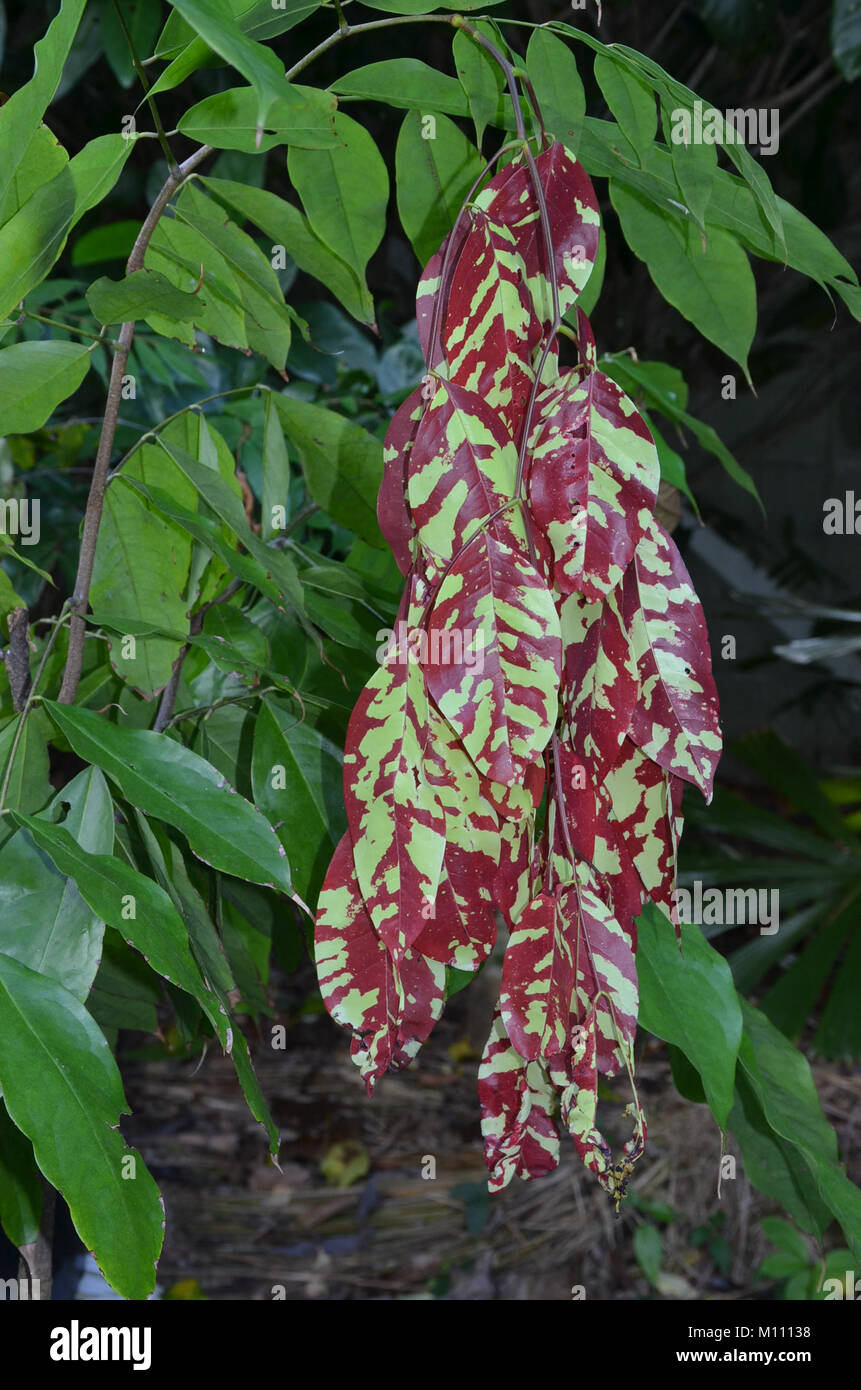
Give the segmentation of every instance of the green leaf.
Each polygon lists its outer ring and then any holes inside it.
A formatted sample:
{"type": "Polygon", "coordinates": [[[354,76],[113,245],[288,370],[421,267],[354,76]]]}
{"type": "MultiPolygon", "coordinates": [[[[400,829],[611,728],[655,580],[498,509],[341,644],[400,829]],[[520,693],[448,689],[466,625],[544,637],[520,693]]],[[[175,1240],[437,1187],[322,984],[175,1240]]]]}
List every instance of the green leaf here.
{"type": "Polygon", "coordinates": [[[373,301],[363,279],[317,236],[300,210],[271,192],[222,179],[205,178],[200,181],[217,197],[255,224],[274,242],[273,252],[282,246],[300,269],[313,276],[328,288],[354,317],[370,326],[375,326],[373,301]]]}
{"type": "MultiPolygon", "coordinates": [[[[213,51],[177,11],[173,11],[169,16],[155,50],[156,56],[174,59],[151,89],[152,94],[174,88],[200,68],[219,61],[213,51]]],[[[279,7],[274,9],[271,0],[260,0],[249,6],[248,0],[228,0],[229,9],[238,21],[241,31],[251,39],[262,40],[289,30],[319,8],[323,0],[279,0],[279,7]]]]}
{"type": "Polygon", "coordinates": [[[831,48],[835,63],[846,80],[851,82],[861,74],[861,9],[856,0],[833,0],[831,20],[831,48]]]}
{"type": "Polygon", "coordinates": [[[135,806],[179,829],[186,837],[192,850],[202,861],[231,875],[276,888],[292,896],[288,860],[274,832],[260,813],[232,790],[209,763],[165,735],[145,730],[121,729],[98,714],[45,701],[44,708],[80,757],[101,767],[135,806]]]}
{"type": "Polygon", "coordinates": [[[151,313],[160,313],[182,321],[193,320],[199,306],[196,296],[179,290],[159,272],[142,269],[125,276],[121,281],[114,281],[104,276],[92,283],[86,292],[86,300],[95,318],[102,324],[113,324],[144,318],[151,313]]]}
{"type": "Polygon", "coordinates": [[[861,1011],[858,1007],[858,1001],[861,996],[861,933],[857,928],[858,898],[852,904],[855,915],[855,930],[831,991],[814,1038],[814,1047],[819,1054],[830,1059],[856,1061],[861,1055],[861,1011]]]}
{"type": "Polygon", "coordinates": [[[384,59],[345,74],[329,88],[342,100],[378,101],[397,108],[446,113],[467,118],[471,110],[467,94],[460,82],[417,58],[384,59]]]}
{"type": "Polygon", "coordinates": [[[763,1232],[772,1243],[793,1260],[796,1267],[806,1268],[810,1263],[810,1252],[806,1242],[800,1234],[789,1222],[777,1217],[765,1217],[761,1223],[763,1232]]]}
{"type": "Polygon", "coordinates": [[[757,1093],[741,1070],[737,1078],[735,1102],[727,1124],[740,1146],[745,1175],[756,1189],[778,1202],[804,1230],[821,1237],[831,1220],[831,1214],[812,1183],[809,1168],[795,1147],[776,1133],[768,1121],[757,1093]]]}
{"type": "Polygon", "coordinates": [[[425,265],[451,230],[462,205],[483,168],[483,162],[478,151],[454,123],[444,116],[436,117],[436,131],[433,140],[422,137],[423,117],[417,112],[409,112],[403,121],[396,146],[396,182],[398,210],[403,228],[410,240],[421,264],[425,265]]]}
{"type": "MultiPolygon", "coordinates": [[[[534,88],[546,129],[576,156],[586,105],[585,91],[578,72],[576,60],[566,44],[548,31],[539,28],[532,31],[526,54],[526,68],[534,88]]],[[[590,289],[598,269],[596,264],[586,292],[590,289]]]]}
{"type": "Polygon", "coordinates": [[[119,1071],[101,1030],[79,1002],[63,986],[6,955],[0,953],[0,1083],[9,1114],[16,1126],[31,1139],[39,1169],[67,1201],[75,1227],[86,1248],[92,1252],[107,1282],[125,1299],[145,1299],[154,1289],[156,1264],[163,1241],[163,1209],[157,1188],[139,1153],[127,1147],[117,1126],[120,1114],[128,1112],[119,1071]]]}
{"type": "Polygon", "coordinates": [[[340,143],[334,125],[335,99],[326,92],[296,84],[285,86],[284,95],[269,108],[262,137],[258,140],[256,96],[252,88],[233,88],[206,98],[187,111],[178,122],[178,130],[188,138],[221,149],[239,150],[248,153],[264,152],[281,144],[294,145],[309,149],[329,148],[340,143]]]}
{"type": "MultiPolygon", "coordinates": [[[[46,741],[50,728],[40,710],[34,710],[27,716],[15,753],[3,809],[14,809],[30,813],[40,810],[55,793],[49,779],[49,761],[46,741]]],[[[5,781],[11,759],[13,743],[23,715],[15,715],[0,732],[0,786],[5,781]]],[[[0,845],[5,843],[14,829],[7,816],[0,819],[0,845]]]]}
{"type": "MultiPolygon", "coordinates": [[[[248,345],[268,360],[278,371],[283,371],[291,339],[291,319],[284,303],[283,294],[273,267],[251,238],[223,213],[220,207],[193,185],[186,185],[176,205],[176,215],[193,228],[207,245],[222,257],[236,281],[245,313],[248,345]]],[[[299,151],[313,158],[328,159],[329,153],[299,151]]]]}
{"type": "Polygon", "coordinates": [[[346,826],[343,806],[341,757],[336,747],[315,730],[280,716],[265,699],[255,721],[252,772],[255,804],[267,815],[290,855],[292,873],[298,891],[307,902],[315,901],[334,849],[346,826]]]}
{"type": "MultiPolygon", "coordinates": [[[[453,60],[458,77],[466,94],[476,133],[476,143],[480,149],[487,124],[494,122],[506,83],[502,70],[490,53],[471,37],[466,31],[460,29],[455,32],[453,43],[453,60]]],[[[493,26],[477,21],[474,28],[499,47],[499,38],[493,26]]]]}
{"type": "Polygon", "coordinates": [[[332,411],[279,393],[274,398],[286,433],[300,451],[308,489],[312,498],[338,523],[348,528],[374,548],[382,548],[385,544],[379,530],[376,514],[376,498],[382,475],[382,447],[379,441],[355,423],[332,411]]]}
{"type": "Polygon", "coordinates": [[[661,1235],[657,1227],[649,1223],[643,1223],[636,1228],[633,1239],[634,1251],[637,1263],[651,1285],[657,1287],[663,1254],[663,1245],[661,1235]]]}
{"type": "Polygon", "coordinates": [[[86,375],[90,364],[89,349],[78,344],[48,340],[20,342],[0,350],[0,435],[28,433],[42,427],[59,404],[75,392],[86,375]]]}
{"type": "Polygon", "coordinates": [[[18,1248],[33,1243],[38,1236],[42,1213],[42,1191],[41,1176],[36,1165],[31,1143],[11,1121],[4,1103],[0,1098],[0,1226],[10,1242],[18,1248]]]}
{"type": "MultiPolygon", "coordinates": [[[[104,54],[121,87],[128,88],[136,81],[136,71],[132,59],[129,43],[118,16],[114,0],[102,0],[99,16],[101,37],[104,54]]],[[[141,59],[148,55],[159,31],[160,23],[160,6],[149,0],[122,0],[122,13],[134,50],[141,59]]]]}
{"type": "Polygon", "coordinates": [[[361,125],[339,112],[335,118],[335,127],[341,143],[337,148],[320,151],[307,151],[294,147],[288,148],[288,174],[300,197],[311,227],[318,237],[363,279],[368,260],[381,243],[385,231],[389,184],[386,166],[372,138],[361,125]]]}
{"type": "Polygon", "coordinates": [[[448,10],[455,10],[465,13],[479,9],[485,9],[503,3],[503,0],[438,0],[438,4],[430,0],[361,0],[366,7],[392,14],[427,14],[439,9],[448,10]]]}
{"type": "Polygon", "coordinates": [[[674,142],[672,138],[672,111],[668,103],[661,103],[666,143],[672,152],[672,165],[683,201],[699,229],[706,234],[705,220],[718,170],[717,148],[713,144],[691,140],[687,145],[674,142]]]}
{"type": "Polygon", "coordinates": [[[706,941],[698,927],[683,924],[681,953],[671,926],[661,912],[650,903],[638,920],[637,968],[640,986],[640,1022],[648,1031],[680,1048],[700,1074],[710,1108],[723,1129],[732,1106],[736,1060],[742,1034],[742,1021],[739,1003],[728,964],[706,941]]]}
{"type": "MultiPolygon", "coordinates": [[[[19,831],[0,849],[0,949],[40,973],[60,982],[83,1003],[98,969],[103,932],[103,919],[91,910],[65,872],[57,872],[24,832],[19,831]]],[[[63,825],[65,835],[87,852],[110,854],[114,841],[113,807],[107,784],[99,769],[87,768],[57,793],[44,816],[56,821],[65,805],[68,809],[63,825]]]]}
{"type": "Polygon", "coordinates": [[[617,121],[621,130],[638,154],[642,167],[647,152],[653,141],[657,130],[657,113],[655,95],[650,84],[614,58],[598,53],[594,61],[594,74],[610,109],[617,121]]]}
{"type": "Polygon", "coordinates": [[[31,196],[0,230],[0,317],[6,317],[45,276],[60,255],[69,231],[90,208],[102,202],[115,183],[135,142],[117,133],[93,139],[58,174],[31,196]]]}
{"type": "MultiPolygon", "coordinates": [[[[185,632],[188,626],[186,591],[192,547],[189,531],[172,520],[168,520],[137,494],[133,485],[138,478],[146,487],[165,489],[180,506],[193,507],[196,501],[194,489],[179,475],[162,450],[153,445],[143,445],[107,488],[91,589],[91,603],[108,621],[115,617],[146,619],[152,627],[185,632]]],[[[122,679],[149,698],[168,683],[182,642],[136,636],[130,627],[121,630],[134,638],[133,644],[112,637],[109,647],[111,666],[122,679]]]]}
{"type": "MultiPolygon", "coordinates": [[[[273,51],[245,35],[234,17],[231,7],[226,0],[169,0],[173,6],[207,45],[242,75],[253,87],[257,97],[257,126],[262,129],[271,107],[283,97],[285,80],[285,68],[273,51]]],[[[160,90],[157,83],[151,91],[160,90]]]]}
{"type": "Polygon", "coordinates": [[[830,839],[847,844],[857,853],[861,852],[861,845],[841,814],[821,789],[817,779],[801,757],[772,730],[763,730],[748,735],[736,742],[733,752],[801,812],[809,816],[816,826],[830,839]]]}
{"type": "Polygon", "coordinates": [[[624,237],[636,255],[645,262],[660,293],[708,339],[739,363],[749,380],[748,357],[756,326],[756,288],[747,256],[734,238],[710,226],[705,250],[698,230],[692,222],[683,220],[675,210],[658,211],[648,200],[611,180],[610,197],[621,223],[624,237]]]}
{"type": "Polygon", "coordinates": [[[37,190],[47,183],[64,169],[69,161],[68,153],[45,124],[35,129],[25,156],[8,186],[0,206],[0,225],[5,224],[37,190]]]}
{"type": "Polygon", "coordinates": [[[58,86],[66,59],[71,49],[87,0],[64,0],[44,37],[37,42],[34,49],[34,70],[32,78],[16,90],[0,109],[0,138],[4,152],[0,173],[0,207],[4,207],[10,186],[24,160],[29,157],[33,138],[58,86]]]}
{"type": "Polygon", "coordinates": [[[272,393],[266,393],[264,408],[261,514],[261,533],[264,541],[269,539],[281,529],[275,522],[276,508],[283,507],[286,515],[290,482],[290,470],[288,454],[280,419],[273,401],[272,393]]]}
{"type": "Polygon", "coordinates": [[[132,220],[122,220],[93,228],[76,239],[71,250],[71,264],[76,267],[86,266],[112,260],[127,261],[140,228],[140,223],[132,220]]]}

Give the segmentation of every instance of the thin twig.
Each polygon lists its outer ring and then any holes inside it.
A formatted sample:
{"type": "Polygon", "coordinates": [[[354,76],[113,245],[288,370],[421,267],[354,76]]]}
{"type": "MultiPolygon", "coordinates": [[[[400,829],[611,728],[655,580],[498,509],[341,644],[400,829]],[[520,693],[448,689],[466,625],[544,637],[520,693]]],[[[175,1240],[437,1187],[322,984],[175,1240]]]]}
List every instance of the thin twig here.
{"type": "Polygon", "coordinates": [[[175,172],[178,166],[177,162],[166,136],[154,98],[150,94],[150,84],[135,48],[132,36],[126,23],[119,0],[113,0],[113,5],[130,53],[133,65],[141,83],[156,129],[156,133],[164,153],[170,171],[175,172]]]}
{"type": "Polygon", "coordinates": [[[41,677],[52,649],[68,613],[68,605],[64,605],[47,642],[38,668],[26,698],[13,739],[2,786],[0,790],[0,815],[3,811],[14,763],[22,734],[36,694],[41,677]]]}
{"type": "MultiPolygon", "coordinates": [[[[86,626],[84,616],[87,607],[95,560],[96,546],[103,508],[107,478],[122,394],[123,379],[136,325],[132,320],[123,323],[112,365],[103,424],[95,461],[85,516],[75,587],[70,606],[73,612],[70,628],[68,657],[58,701],[67,705],[74,702],[80,678],[86,626]]],[[[211,147],[203,145],[170,173],[149,211],[136,240],[127,264],[127,274],[142,269],[149,242],[161,216],[179,186],[211,152],[211,147]]]]}

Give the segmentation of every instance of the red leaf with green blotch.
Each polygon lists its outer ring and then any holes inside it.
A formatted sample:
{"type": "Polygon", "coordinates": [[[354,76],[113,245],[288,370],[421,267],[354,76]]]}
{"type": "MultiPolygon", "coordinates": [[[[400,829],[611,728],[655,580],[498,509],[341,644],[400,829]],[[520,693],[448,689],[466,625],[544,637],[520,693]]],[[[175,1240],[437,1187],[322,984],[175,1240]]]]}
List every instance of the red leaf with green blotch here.
{"type": "MultiPolygon", "coordinates": [[[[401,650],[375,672],[360,696],[348,726],[344,762],[344,793],[358,880],[374,926],[390,952],[398,957],[410,946],[423,927],[422,908],[436,897],[446,843],[445,818],[436,790],[427,782],[423,769],[427,703],[420,668],[401,650]]],[[[410,611],[421,611],[414,602],[410,611]]]]}
{"type": "MultiPolygon", "coordinates": [[[[563,314],[575,301],[588,281],[598,252],[600,218],[596,194],[589,178],[582,166],[560,142],[556,142],[535,159],[545,200],[554,252],[560,309],[563,314]]],[[[479,193],[474,201],[496,221],[513,229],[535,307],[546,333],[552,320],[552,302],[549,284],[549,262],[532,175],[525,162],[519,160],[503,171],[496,188],[490,185],[479,193]]]]}
{"type": "Polygon", "coordinates": [[[519,1055],[527,1060],[549,1056],[569,1049],[575,965],[570,920],[560,912],[557,895],[543,891],[532,899],[517,918],[506,948],[499,999],[502,1018],[508,1036],[519,1055]]]}
{"type": "Polygon", "coordinates": [[[488,1183],[490,1191],[501,1191],[515,1176],[525,1180],[546,1175],[559,1164],[559,1138],[553,1116],[556,1105],[554,1092],[542,1063],[526,1061],[517,1054],[508,1037],[497,1008],[480,1065],[478,1088],[486,1163],[491,1175],[488,1183]]]}
{"type": "Polygon", "coordinates": [[[509,785],[523,781],[528,766],[539,758],[552,733],[557,714],[557,694],[561,664],[561,644],[558,618],[550,591],[530,562],[487,531],[474,538],[449,568],[437,592],[428,623],[428,660],[424,667],[428,692],[461,740],[479,771],[493,781],[509,785]],[[445,649],[444,634],[460,633],[465,648],[468,634],[474,644],[468,660],[446,662],[438,657],[445,649]],[[483,644],[475,649],[478,633],[483,644]]]}
{"type": "Polygon", "coordinates": [[[595,370],[581,380],[577,371],[570,371],[539,391],[530,435],[527,492],[531,511],[554,553],[553,580],[563,594],[579,591],[595,601],[619,586],[655,502],[660,478],[658,457],[651,434],[632,402],[609,377],[595,370]]]}
{"type": "Polygon", "coordinates": [[[435,900],[423,910],[427,920],[415,943],[416,949],[435,960],[463,970],[476,970],[490,954],[496,938],[492,891],[500,854],[499,820],[496,811],[485,798],[480,777],[453,731],[433,705],[429,705],[428,737],[425,748],[425,776],[437,794],[445,815],[447,840],[442,878],[435,900]]]}
{"type": "Polygon", "coordinates": [[[442,338],[449,379],[482,397],[493,412],[497,414],[517,443],[534,378],[531,361],[542,332],[524,281],[524,268],[513,232],[477,209],[470,213],[472,225],[461,252],[452,281],[442,338]]]}
{"type": "Polygon", "coordinates": [[[616,763],[607,776],[605,785],[612,805],[612,815],[620,830],[629,855],[648,894],[668,917],[672,914],[676,884],[676,851],[681,832],[680,802],[678,788],[672,786],[673,779],[639,749],[630,739],[626,739],[616,763]],[[670,819],[670,796],[673,800],[673,825],[670,819]]]}
{"type": "Polygon", "coordinates": [[[500,858],[493,889],[494,902],[511,931],[525,907],[533,896],[540,878],[540,863],[536,863],[538,855],[534,832],[534,817],[524,819],[504,821],[500,828],[500,858]]]}
{"type": "Polygon", "coordinates": [[[421,387],[417,387],[398,408],[388,427],[383,447],[383,473],[378,494],[377,515],[380,529],[391,549],[401,572],[406,575],[412,566],[415,530],[406,497],[407,464],[425,407],[421,387]]]}
{"type": "Polygon", "coordinates": [[[711,800],[713,781],[722,746],[717,691],[712,673],[705,617],[677,547],[656,519],[649,515],[630,570],[625,579],[623,610],[631,637],[632,650],[639,669],[641,696],[631,718],[630,736],[646,755],[666,770],[698,786],[707,800],[711,800]]]}
{"type": "Polygon", "coordinates": [[[426,960],[416,951],[405,952],[397,968],[375,931],[357,883],[351,839],[347,833],[337,845],[319,898],[315,929],[315,957],[321,994],[330,1016],[354,1035],[350,1053],[361,1069],[370,1094],[378,1078],[387,1071],[408,1065],[442,1013],[445,985],[444,968],[426,960]]]}
{"type": "MultiPolygon", "coordinates": [[[[597,1016],[594,1008],[589,1010],[582,1023],[578,1041],[571,1055],[554,1057],[548,1065],[548,1075],[560,1094],[561,1119],[571,1136],[580,1159],[618,1203],[624,1196],[633,1165],[644,1151],[646,1136],[645,1120],[637,1098],[625,1108],[625,1114],[633,1117],[635,1128],[633,1138],[627,1142],[621,1159],[615,1163],[609,1145],[597,1126],[598,1084],[598,1053],[597,1016]]],[[[628,1048],[628,1062],[633,1072],[633,1058],[628,1048]]]]}
{"type": "Polygon", "coordinates": [[[599,880],[584,862],[577,866],[577,880],[557,891],[558,911],[565,921],[575,966],[575,998],[572,1005],[572,1027],[594,1008],[598,1069],[603,1074],[614,1075],[624,1063],[636,1032],[638,1005],[638,986],[632,940],[601,895],[599,880]]]}
{"type": "Polygon", "coordinates": [[[540,804],[544,789],[545,773],[543,762],[536,762],[527,767],[522,784],[514,784],[507,786],[481,777],[481,792],[503,819],[519,821],[534,814],[540,804]]]}
{"type": "Polygon", "coordinates": [[[525,531],[519,507],[508,506],[515,492],[518,459],[514,443],[497,414],[479,396],[450,381],[440,380],[423,416],[408,457],[407,488],[410,513],[424,551],[441,569],[458,554],[471,536],[487,521],[494,535],[518,550],[526,551],[525,531]]]}
{"type": "Polygon", "coordinates": [[[597,351],[594,335],[590,321],[579,305],[576,311],[578,348],[580,360],[578,368],[581,374],[597,369],[597,351]]]}
{"type": "Polygon", "coordinates": [[[559,607],[564,651],[561,697],[561,713],[574,761],[589,769],[590,778],[598,785],[615,761],[629,727],[639,694],[639,674],[631,649],[629,634],[620,609],[620,592],[615,590],[594,603],[581,594],[569,594],[559,607]]]}
{"type": "Polygon", "coordinates": [[[429,371],[436,369],[443,360],[442,334],[445,322],[445,308],[450,294],[452,280],[462,249],[470,230],[470,219],[464,214],[443,242],[439,252],[429,260],[418,282],[416,302],[416,316],[419,342],[429,371]],[[432,346],[430,339],[433,328],[436,305],[441,297],[443,303],[437,316],[435,342],[432,346]]]}

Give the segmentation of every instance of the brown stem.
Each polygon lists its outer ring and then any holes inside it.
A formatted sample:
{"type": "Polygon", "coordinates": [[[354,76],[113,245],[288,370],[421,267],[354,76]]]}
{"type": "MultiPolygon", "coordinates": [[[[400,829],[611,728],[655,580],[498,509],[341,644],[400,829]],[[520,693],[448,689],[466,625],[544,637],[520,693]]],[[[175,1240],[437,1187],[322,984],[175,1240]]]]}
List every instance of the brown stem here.
{"type": "MultiPolygon", "coordinates": [[[[70,627],[68,656],[58,701],[64,704],[74,703],[81,672],[86,627],[84,615],[88,606],[95,559],[96,546],[122,393],[123,378],[134,336],[134,320],[123,323],[112,365],[105,411],[85,515],[75,587],[70,606],[73,611],[70,627]]],[[[193,170],[212,152],[209,146],[203,145],[171,172],[149,211],[136,240],[126,267],[127,275],[142,269],[147,248],[160,218],[177,189],[193,170]]]]}
{"type": "Polygon", "coordinates": [[[29,1292],[31,1300],[49,1301],[52,1297],[53,1256],[53,1239],[56,1204],[56,1190],[43,1178],[42,1183],[43,1199],[40,1229],[35,1241],[19,1248],[19,1280],[30,1285],[29,1292]]]}
{"type": "MultiPolygon", "coordinates": [[[[163,732],[171,721],[183,665],[190,649],[188,642],[181,650],[174,664],[170,680],[163,692],[157,716],[152,727],[154,732],[163,732]]],[[[197,636],[201,632],[205,615],[209,609],[226,601],[243,586],[245,581],[234,578],[223,591],[207,602],[192,615],[189,631],[191,636],[197,636]]]]}

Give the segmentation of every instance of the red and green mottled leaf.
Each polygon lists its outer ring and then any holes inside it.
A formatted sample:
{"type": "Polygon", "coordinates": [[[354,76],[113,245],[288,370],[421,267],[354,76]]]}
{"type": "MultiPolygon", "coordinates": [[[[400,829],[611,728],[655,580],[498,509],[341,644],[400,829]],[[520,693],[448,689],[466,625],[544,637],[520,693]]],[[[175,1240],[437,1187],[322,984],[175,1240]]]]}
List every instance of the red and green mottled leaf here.
{"type": "Polygon", "coordinates": [[[649,896],[668,916],[672,915],[676,882],[676,851],[681,828],[679,792],[663,769],[643,753],[630,739],[626,739],[616,763],[607,776],[606,785],[612,807],[612,814],[621,831],[626,848],[649,896]]]}
{"type": "Polygon", "coordinates": [[[641,695],[631,720],[630,736],[647,756],[672,773],[698,786],[708,801],[711,797],[714,776],[722,745],[717,692],[712,673],[705,617],[677,548],[655,517],[649,517],[635,555],[634,565],[626,578],[623,608],[631,636],[632,649],[639,668],[641,695]]]}
{"type": "Polygon", "coordinates": [[[439,588],[428,623],[429,659],[424,669],[429,693],[461,740],[480,773],[506,785],[522,781],[527,767],[540,756],[552,733],[557,714],[557,695],[561,665],[559,621],[550,591],[531,563],[489,532],[482,532],[467,546],[449,568],[439,588]],[[442,650],[443,633],[459,633],[464,644],[471,638],[474,660],[457,663],[431,659],[442,650]]]}
{"type": "Polygon", "coordinates": [[[530,463],[527,486],[530,509],[553,549],[553,580],[563,594],[580,591],[593,600],[601,599],[619,585],[656,500],[661,475],[657,452],[648,428],[632,402],[610,378],[594,370],[581,379],[578,372],[572,370],[539,391],[530,439],[530,463]]]}
{"type": "Polygon", "coordinates": [[[407,467],[409,457],[425,407],[421,386],[417,387],[398,408],[389,425],[384,442],[383,457],[383,473],[377,499],[377,517],[381,532],[389,546],[402,573],[406,575],[412,567],[415,527],[410,513],[406,495],[407,467]]]}
{"type": "Polygon", "coordinates": [[[561,702],[563,719],[574,759],[590,770],[590,778],[600,784],[616,759],[630,724],[639,693],[639,677],[619,603],[620,593],[614,589],[602,600],[591,602],[582,594],[570,594],[559,607],[564,651],[561,702]]]}
{"type": "Polygon", "coordinates": [[[508,1038],[497,1008],[480,1066],[478,1086],[486,1161],[490,1174],[489,1191],[501,1191],[515,1176],[525,1180],[546,1175],[559,1164],[559,1137],[553,1117],[557,1099],[540,1062],[528,1062],[518,1055],[508,1038]]]}

